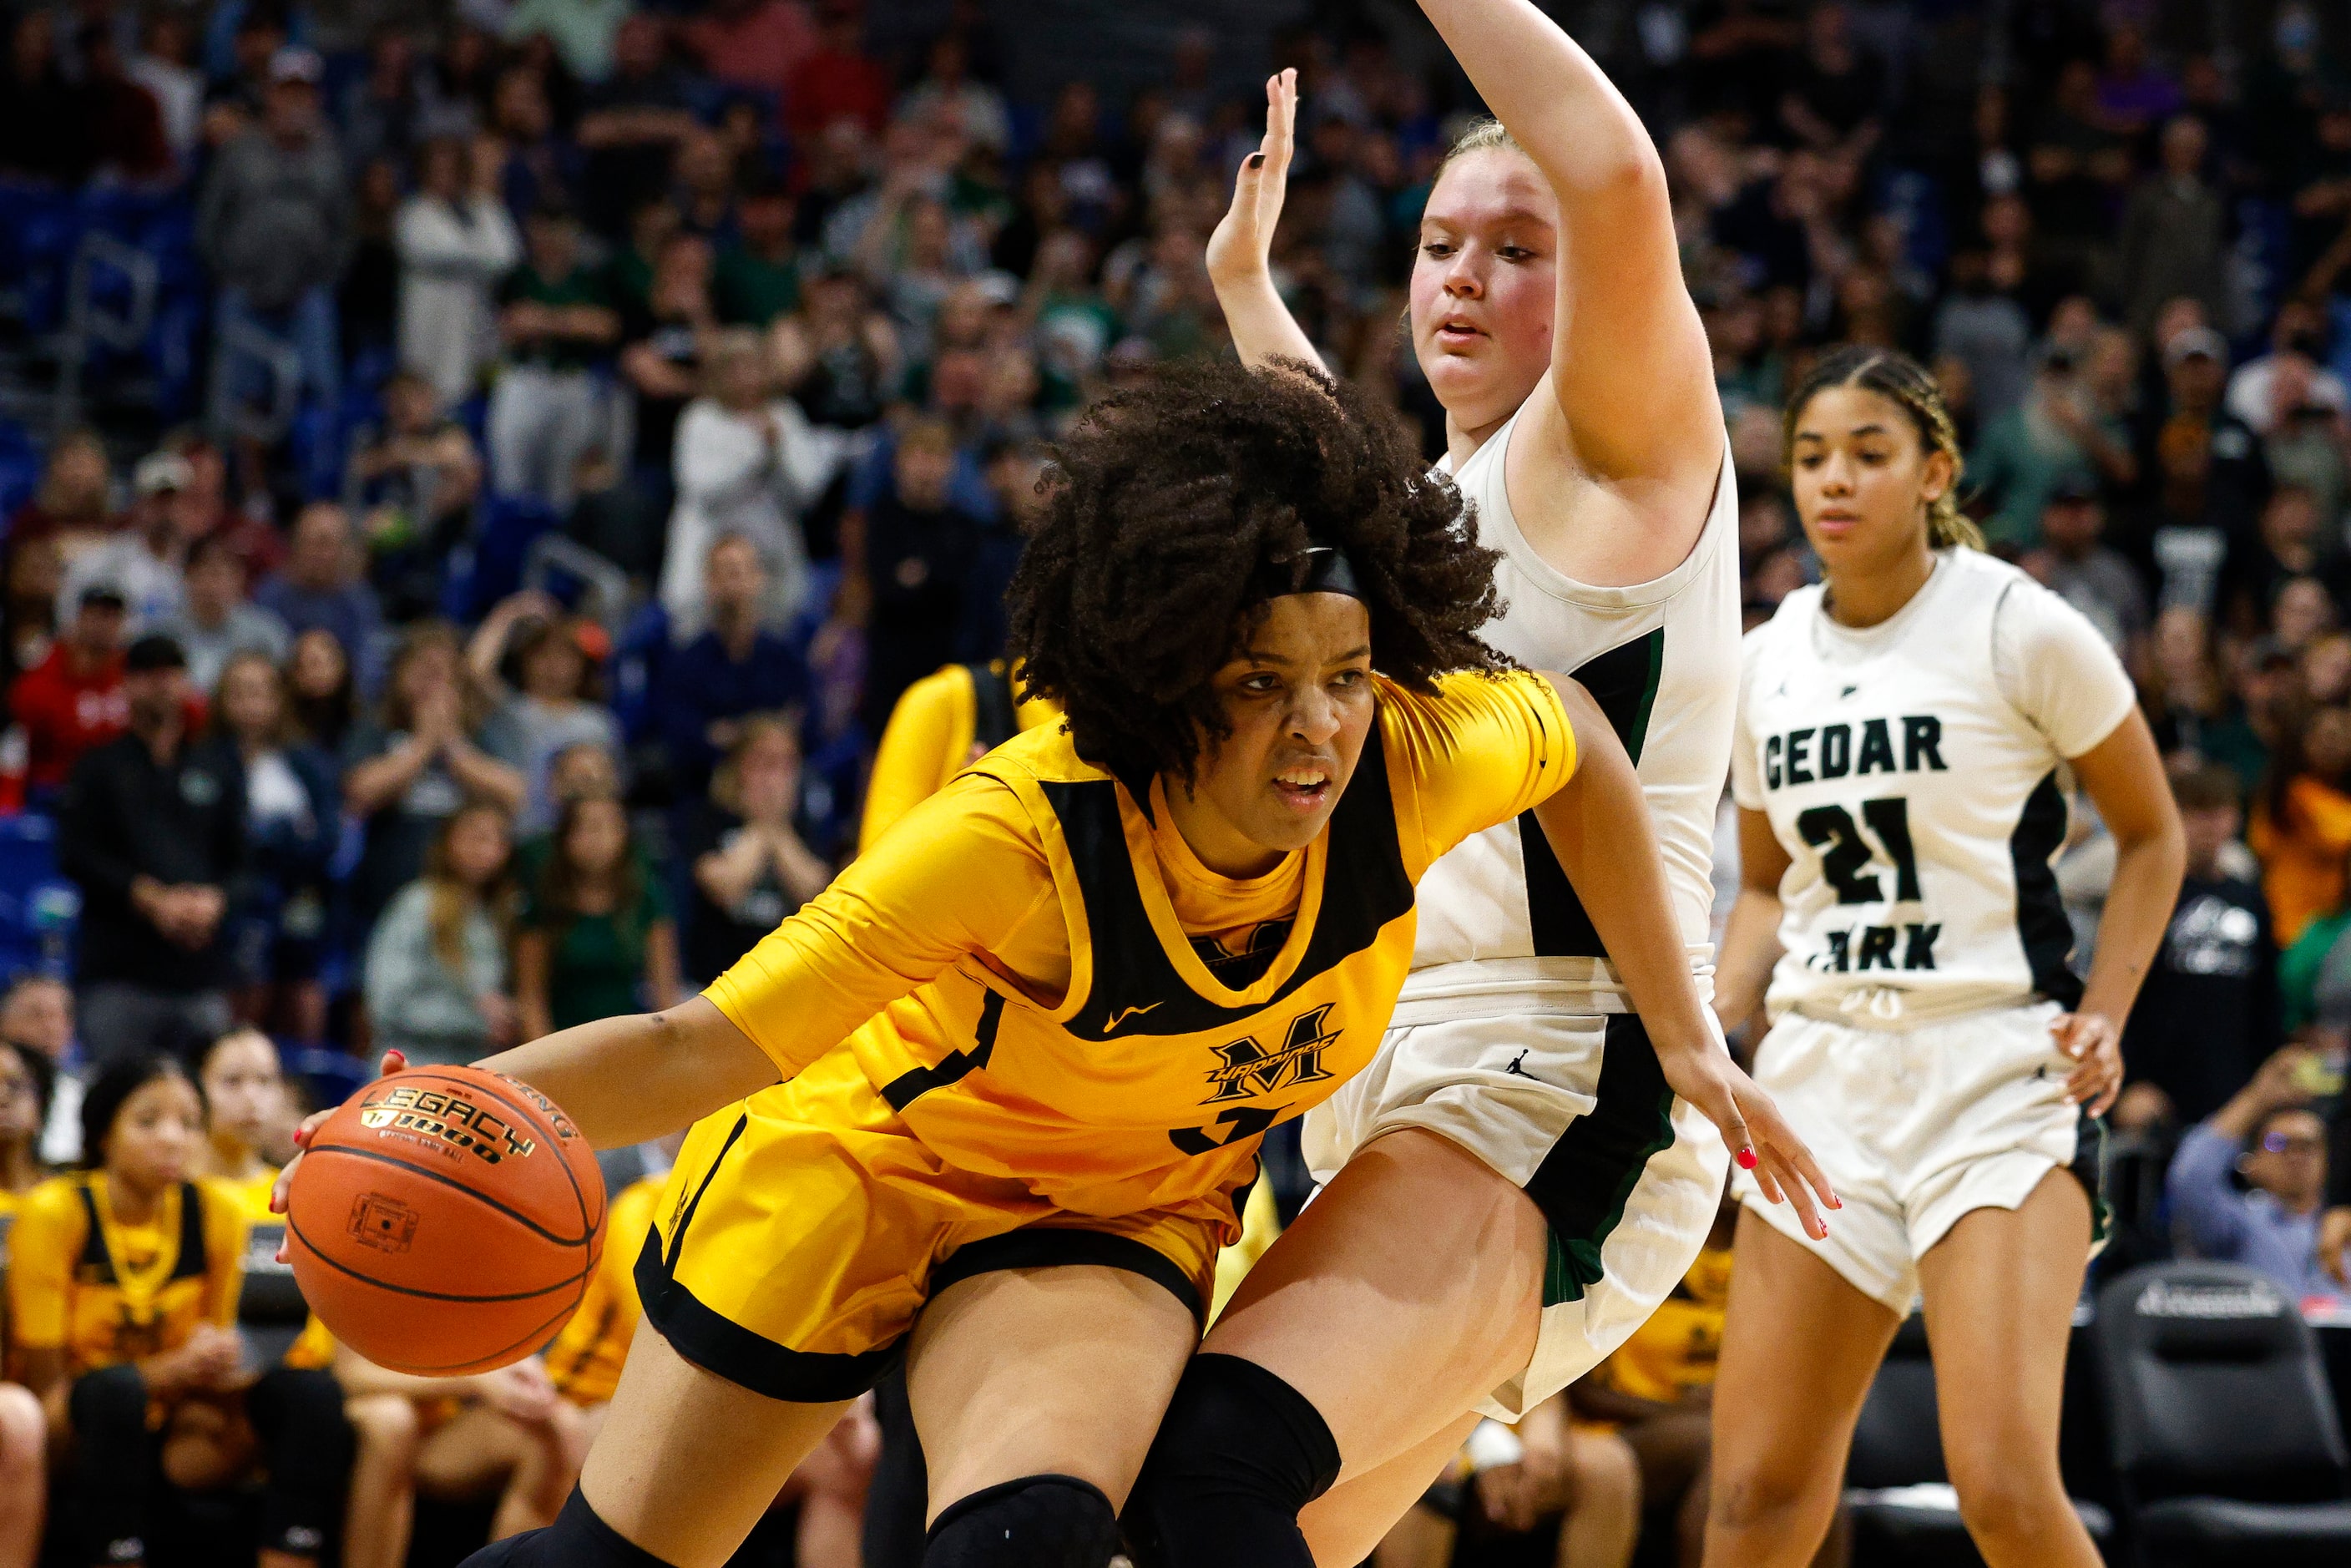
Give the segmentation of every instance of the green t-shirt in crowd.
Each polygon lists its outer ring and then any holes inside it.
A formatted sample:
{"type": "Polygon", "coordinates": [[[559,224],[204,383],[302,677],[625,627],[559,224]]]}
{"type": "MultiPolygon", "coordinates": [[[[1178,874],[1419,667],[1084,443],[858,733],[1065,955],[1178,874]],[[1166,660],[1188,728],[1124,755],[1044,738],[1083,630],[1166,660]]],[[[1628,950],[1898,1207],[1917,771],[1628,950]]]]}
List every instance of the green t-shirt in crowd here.
{"type": "MultiPolygon", "coordinates": [[[[527,263],[510,275],[499,291],[500,305],[527,301],[555,307],[587,305],[614,308],[616,303],[603,276],[594,269],[577,266],[563,278],[549,280],[527,263]]],[[[513,361],[559,370],[585,369],[609,355],[611,348],[563,339],[543,339],[512,348],[508,355],[513,361]]]]}
{"type": "Polygon", "coordinates": [[[798,310],[800,299],[799,266],[796,253],[779,262],[771,261],[739,245],[729,248],[719,256],[713,274],[714,302],[717,315],[724,323],[764,328],[778,317],[798,310]]]}
{"type": "Polygon", "coordinates": [[[662,877],[644,875],[640,865],[639,896],[628,906],[610,913],[563,917],[547,907],[535,890],[527,902],[521,925],[527,929],[545,933],[552,938],[549,969],[549,997],[551,1027],[559,1030],[604,1018],[642,1012],[647,1005],[643,992],[648,934],[655,924],[674,919],[668,891],[662,877]]]}

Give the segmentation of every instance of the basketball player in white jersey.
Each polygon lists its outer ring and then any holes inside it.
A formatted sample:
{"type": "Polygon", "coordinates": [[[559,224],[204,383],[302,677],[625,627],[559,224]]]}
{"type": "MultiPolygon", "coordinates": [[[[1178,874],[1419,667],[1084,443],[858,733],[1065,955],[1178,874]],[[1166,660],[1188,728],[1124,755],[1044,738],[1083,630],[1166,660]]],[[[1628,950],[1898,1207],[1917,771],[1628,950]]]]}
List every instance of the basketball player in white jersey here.
{"type": "Polygon", "coordinates": [[[1786,424],[1794,499],[1827,581],[1795,592],[1747,640],[1733,777],[1743,886],[1727,930],[1718,998],[1726,1020],[1770,1016],[1754,1069],[1819,1155],[1844,1204],[1827,1239],[1786,1223],[1745,1178],[1715,1412],[1707,1563],[1740,1568],[1808,1564],[1832,1520],[1855,1419],[1891,1336],[1921,1291],[1937,1375],[1943,1448],[1964,1521],[1991,1567],[2099,1563],[2059,1479],[2058,1424],[2069,1326],[2098,1225],[2099,1122],[2122,1078],[2117,1038],[2181,885],[2184,842],[2156,747],[2120,663],[2085,617],[2023,573],[1990,557],[1955,503],[1959,444],[1936,385],[1914,362],[1886,350],[1847,348],[1823,360],[1792,398],[1786,424]],[[2067,966],[2072,936],[2050,862],[2066,836],[2068,777],[2086,789],[2117,844],[2116,866],[2085,986],[2067,966]]]}
{"type": "MultiPolygon", "coordinates": [[[[1515,1420],[1599,1362],[1652,1312],[1693,1262],[1718,1209],[1731,1141],[1673,1094],[1586,915],[1532,825],[1514,822],[1460,846],[1421,882],[1415,968],[1377,1060],[1305,1124],[1307,1161],[1327,1186],[1244,1281],[1180,1386],[1125,1522],[1145,1568],[1360,1563],[1432,1479],[1484,1410],[1515,1420]]],[[[1524,664],[1574,672],[1607,713],[1635,765],[1660,840],[1681,938],[1702,992],[1710,972],[1711,838],[1735,718],[1740,601],[1734,486],[1707,340],[1681,277],[1665,172],[1641,122],[1583,49],[1526,0],[1422,0],[1429,16],[1500,122],[1485,122],[1456,145],[1428,196],[1410,289],[1412,345],[1448,417],[1446,468],[1476,508],[1480,542],[1505,552],[1497,584],[1509,608],[1483,634],[1524,664]]],[[[1293,76],[1270,82],[1268,138],[1241,171],[1232,209],[1210,244],[1210,271],[1244,361],[1316,357],[1277,294],[1267,266],[1296,110],[1293,76]]],[[[1758,1177],[1793,1198],[1799,1229],[1823,1228],[1802,1180],[1767,1157],[1758,1177]]]]}

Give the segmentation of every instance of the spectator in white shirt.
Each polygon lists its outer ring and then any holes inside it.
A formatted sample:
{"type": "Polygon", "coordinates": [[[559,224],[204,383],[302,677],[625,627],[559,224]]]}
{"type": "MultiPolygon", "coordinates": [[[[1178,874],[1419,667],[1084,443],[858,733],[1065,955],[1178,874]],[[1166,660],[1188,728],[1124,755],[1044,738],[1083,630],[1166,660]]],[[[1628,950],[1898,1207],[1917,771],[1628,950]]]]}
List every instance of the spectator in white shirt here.
{"type": "Polygon", "coordinates": [[[180,643],[187,657],[191,680],[200,690],[214,690],[229,661],[238,653],[256,653],[281,665],[290,650],[291,639],[282,620],[246,598],[247,574],[243,559],[225,538],[214,535],[199,540],[190,553],[184,574],[185,596],[183,612],[160,628],[180,643]]]}
{"type": "Polygon", "coordinates": [[[772,618],[787,619],[799,608],[809,591],[809,562],[798,517],[805,504],[822,492],[840,459],[840,436],[810,426],[794,403],[774,395],[769,362],[759,335],[747,328],[716,332],[705,362],[705,391],[685,410],[678,424],[674,465],[677,489],[659,595],[671,618],[673,635],[685,641],[699,633],[705,620],[703,571],[710,548],[722,536],[739,535],[758,547],[770,583],[772,618]]]}
{"type": "Polygon", "coordinates": [[[420,152],[419,191],[401,206],[394,240],[402,266],[399,320],[399,362],[431,384],[444,410],[471,394],[484,369],[498,353],[496,286],[521,260],[521,240],[498,193],[499,161],[453,138],[435,138],[420,152]]]}
{"type": "Polygon", "coordinates": [[[2294,406],[2282,406],[2276,389],[2281,370],[2291,361],[2308,371],[2308,380],[2297,401],[2337,413],[2351,412],[2351,392],[2339,375],[2324,368],[2325,321],[2322,307],[2301,299],[2289,299],[2281,307],[2271,333],[2272,351],[2244,363],[2231,375],[2224,397],[2224,409],[2260,436],[2268,437],[2283,418],[2297,412],[2294,406]]]}

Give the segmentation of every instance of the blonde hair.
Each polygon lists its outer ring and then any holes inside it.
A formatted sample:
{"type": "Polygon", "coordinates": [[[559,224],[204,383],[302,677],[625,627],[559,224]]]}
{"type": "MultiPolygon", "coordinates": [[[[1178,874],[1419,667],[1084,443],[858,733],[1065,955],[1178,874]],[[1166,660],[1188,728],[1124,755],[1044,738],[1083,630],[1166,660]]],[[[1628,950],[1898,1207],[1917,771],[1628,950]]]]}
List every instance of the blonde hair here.
{"type": "Polygon", "coordinates": [[[1437,171],[1438,175],[1457,159],[1473,152],[1492,150],[1504,150],[1524,153],[1524,150],[1500,120],[1489,116],[1481,116],[1471,120],[1450,143],[1437,171]]]}
{"type": "Polygon", "coordinates": [[[1965,462],[1957,428],[1938,383],[1921,364],[1900,351],[1868,346],[1846,346],[1823,356],[1805,376],[1788,402],[1782,423],[1783,470],[1790,461],[1797,424],[1809,402],[1821,392],[1835,387],[1855,387],[1882,395],[1901,408],[1914,426],[1925,448],[1947,455],[1953,468],[1950,483],[1927,508],[1929,547],[1986,549],[1986,538],[1977,524],[1961,511],[1958,497],[1965,462]]]}

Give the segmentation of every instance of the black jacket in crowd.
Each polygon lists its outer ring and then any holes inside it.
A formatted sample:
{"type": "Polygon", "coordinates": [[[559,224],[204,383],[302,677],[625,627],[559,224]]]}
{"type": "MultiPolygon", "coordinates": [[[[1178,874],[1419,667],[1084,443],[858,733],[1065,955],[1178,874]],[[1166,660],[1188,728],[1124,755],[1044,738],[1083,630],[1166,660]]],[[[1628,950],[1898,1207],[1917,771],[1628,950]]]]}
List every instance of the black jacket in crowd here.
{"type": "Polygon", "coordinates": [[[224,744],[183,739],[173,762],[160,765],[142,739],[128,734],[85,754],[73,768],[59,807],[60,868],[83,892],[75,975],[80,983],[127,981],[154,991],[185,994],[224,988],[232,977],[225,918],[206,947],[193,952],[169,940],[131,904],[131,887],[141,873],[167,884],[209,884],[233,895],[246,866],[246,804],[243,768],[233,750],[224,744]]]}

